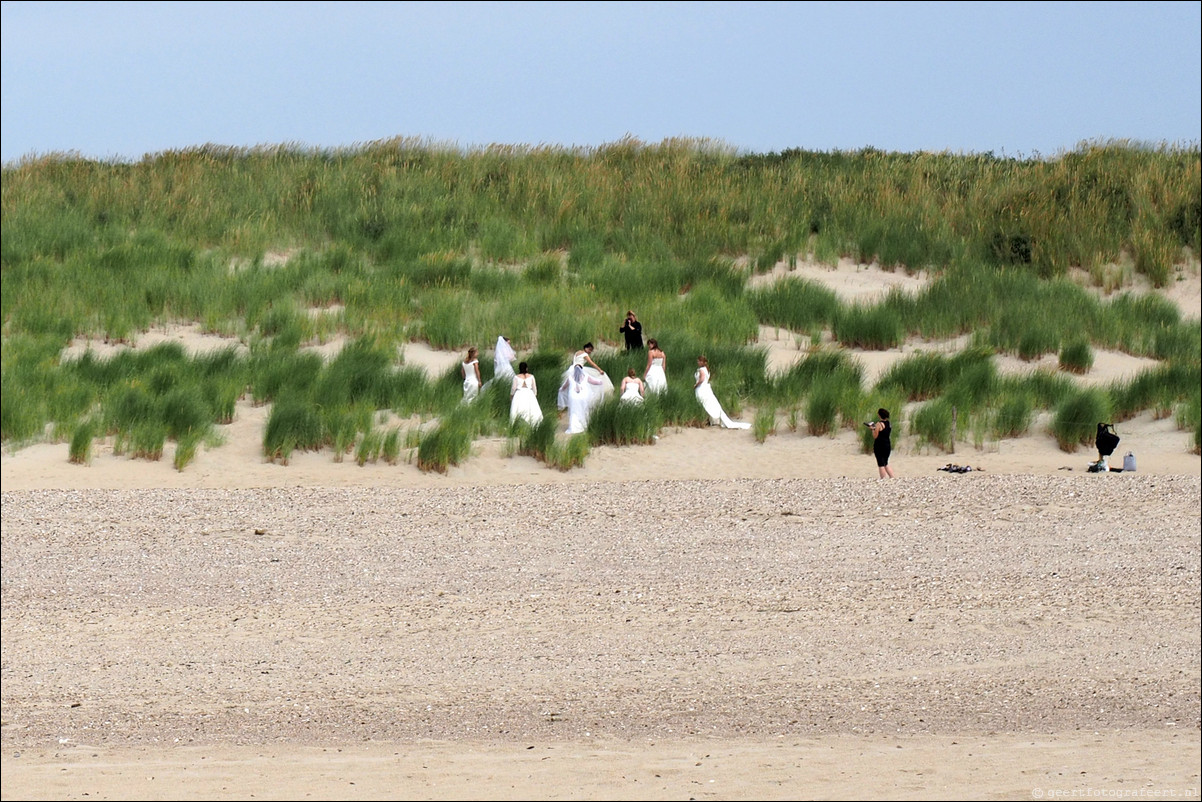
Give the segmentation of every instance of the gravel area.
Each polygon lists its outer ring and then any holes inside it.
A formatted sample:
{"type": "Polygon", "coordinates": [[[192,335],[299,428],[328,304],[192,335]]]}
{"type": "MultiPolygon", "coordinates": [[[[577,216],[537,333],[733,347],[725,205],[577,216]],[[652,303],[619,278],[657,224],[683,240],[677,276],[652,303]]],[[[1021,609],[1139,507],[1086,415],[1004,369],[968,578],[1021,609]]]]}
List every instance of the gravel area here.
{"type": "Polygon", "coordinates": [[[474,741],[772,737],[844,734],[1039,733],[1085,730],[1198,730],[1200,719],[1200,481],[1197,476],[1008,476],[969,474],[879,481],[854,479],[679,481],[440,488],[44,490],[3,492],[3,745],[6,750],[65,742],[107,745],[294,743],[429,739],[474,741]]]}

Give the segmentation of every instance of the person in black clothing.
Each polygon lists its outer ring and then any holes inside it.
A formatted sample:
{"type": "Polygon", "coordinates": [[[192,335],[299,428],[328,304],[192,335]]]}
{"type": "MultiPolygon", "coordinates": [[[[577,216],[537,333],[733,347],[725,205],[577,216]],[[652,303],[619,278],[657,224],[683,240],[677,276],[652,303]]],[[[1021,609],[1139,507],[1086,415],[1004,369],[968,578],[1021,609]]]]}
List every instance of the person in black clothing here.
{"type": "Polygon", "coordinates": [[[1099,456],[1098,461],[1095,465],[1095,472],[1111,470],[1108,461],[1120,440],[1119,436],[1114,432],[1113,424],[1100,422],[1097,425],[1097,433],[1095,439],[1095,443],[1099,456]]]}
{"type": "Polygon", "coordinates": [[[625,335],[626,350],[640,350],[644,348],[642,336],[642,327],[633,311],[628,311],[625,319],[619,331],[625,335]]]}
{"type": "Polygon", "coordinates": [[[879,478],[894,478],[894,472],[888,464],[891,452],[891,434],[890,415],[887,409],[882,408],[878,410],[878,420],[869,425],[872,431],[874,440],[873,445],[873,451],[878,466],[879,478]]]}

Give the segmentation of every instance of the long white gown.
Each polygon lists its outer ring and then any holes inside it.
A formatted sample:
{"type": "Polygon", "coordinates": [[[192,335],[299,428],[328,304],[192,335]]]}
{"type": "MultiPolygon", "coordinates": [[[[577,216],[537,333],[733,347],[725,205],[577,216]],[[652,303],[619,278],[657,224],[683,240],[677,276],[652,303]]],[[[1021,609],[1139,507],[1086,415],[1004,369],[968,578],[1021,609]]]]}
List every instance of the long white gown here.
{"type": "Polygon", "coordinates": [[[507,382],[513,379],[515,373],[512,362],[516,357],[516,353],[504,336],[500,336],[497,341],[494,353],[494,381],[507,382]]]}
{"type": "Polygon", "coordinates": [[[524,376],[514,376],[511,389],[512,395],[510,414],[510,421],[513,422],[520,418],[525,420],[532,426],[537,426],[543,420],[543,414],[537,399],[537,385],[533,375],[528,374],[524,376]]]}
{"type": "Polygon", "coordinates": [[[476,373],[476,366],[479,360],[473,360],[461,364],[461,368],[464,376],[463,389],[463,402],[471,402],[478,396],[481,386],[476,373]]]}
{"type": "Polygon", "coordinates": [[[700,380],[695,389],[695,394],[712,422],[717,420],[723,428],[734,429],[748,429],[752,427],[750,423],[732,420],[727,416],[712,389],[709,382],[709,370],[705,367],[700,367],[695,374],[695,381],[700,380]]]}
{"type": "Polygon", "coordinates": [[[645,377],[646,393],[656,393],[665,392],[667,388],[666,374],[664,368],[664,359],[661,357],[653,357],[645,377]]]}
{"type": "Polygon", "coordinates": [[[625,403],[632,403],[643,404],[644,398],[640,392],[638,382],[631,380],[627,381],[624,379],[625,387],[618,401],[625,403]]]}
{"type": "Polygon", "coordinates": [[[594,376],[595,372],[576,364],[569,371],[569,377],[559,392],[568,412],[568,423],[567,434],[578,434],[587,431],[589,418],[596,403],[594,399],[598,390],[603,387],[602,380],[594,376]]]}
{"type": "Polygon", "coordinates": [[[608,375],[585,363],[585,352],[580,352],[573,357],[572,365],[563,373],[563,380],[559,389],[557,399],[557,405],[560,410],[568,409],[569,387],[572,381],[574,371],[578,367],[584,371],[584,375],[590,379],[583,384],[591,408],[614,393],[614,385],[608,375]]]}

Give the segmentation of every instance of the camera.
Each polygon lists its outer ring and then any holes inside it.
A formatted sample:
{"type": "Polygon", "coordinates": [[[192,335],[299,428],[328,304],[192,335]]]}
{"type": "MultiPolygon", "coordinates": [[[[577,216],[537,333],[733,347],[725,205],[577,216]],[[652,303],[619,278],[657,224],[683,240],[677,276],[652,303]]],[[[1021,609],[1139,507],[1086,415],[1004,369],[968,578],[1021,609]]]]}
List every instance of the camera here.
{"type": "Polygon", "coordinates": [[[864,422],[864,426],[871,427],[875,425],[875,422],[864,422]]]}

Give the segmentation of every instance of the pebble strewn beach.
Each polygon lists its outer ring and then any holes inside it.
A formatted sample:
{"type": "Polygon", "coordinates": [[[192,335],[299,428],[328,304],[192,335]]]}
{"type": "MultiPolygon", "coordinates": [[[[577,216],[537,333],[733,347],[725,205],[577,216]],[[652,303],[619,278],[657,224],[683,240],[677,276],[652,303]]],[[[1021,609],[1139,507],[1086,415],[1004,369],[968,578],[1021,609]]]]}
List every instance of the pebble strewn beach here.
{"type": "Polygon", "coordinates": [[[1143,730],[1197,732],[1200,718],[1200,481],[1198,477],[968,474],[879,481],[858,479],[678,481],[439,488],[36,490],[3,493],[3,747],[7,753],[52,743],[108,746],[437,740],[579,742],[591,739],[748,738],[1143,730]]]}

